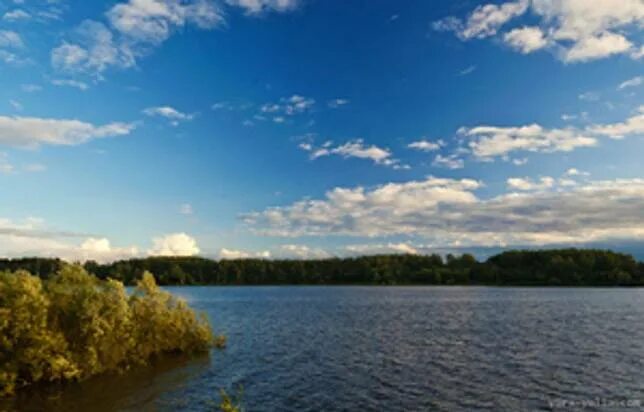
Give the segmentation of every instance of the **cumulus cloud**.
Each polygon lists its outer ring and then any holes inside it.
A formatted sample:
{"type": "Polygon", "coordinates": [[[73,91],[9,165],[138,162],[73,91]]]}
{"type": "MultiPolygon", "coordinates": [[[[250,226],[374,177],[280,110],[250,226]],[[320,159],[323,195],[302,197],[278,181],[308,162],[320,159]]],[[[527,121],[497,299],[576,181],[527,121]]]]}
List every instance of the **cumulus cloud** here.
{"type": "MultiPolygon", "coordinates": [[[[308,112],[312,109],[315,104],[315,100],[311,98],[302,96],[297,94],[291,95],[293,96],[280,98],[278,103],[271,102],[263,104],[259,109],[262,114],[281,115],[276,117],[283,119],[282,115],[292,116],[308,112]]],[[[256,117],[257,120],[265,120],[265,118],[261,119],[256,117]]]]}
{"type": "Polygon", "coordinates": [[[445,168],[453,170],[460,169],[464,168],[464,159],[460,158],[458,154],[453,154],[445,156],[439,154],[435,156],[435,157],[432,163],[433,166],[438,167],[445,168]]]}
{"type": "Polygon", "coordinates": [[[515,29],[505,34],[503,38],[508,45],[524,54],[527,54],[543,48],[547,46],[548,42],[543,33],[538,27],[524,27],[515,29]]]}
{"type": "Polygon", "coordinates": [[[249,251],[221,248],[218,254],[219,259],[226,259],[230,260],[239,259],[248,259],[252,258],[259,259],[270,259],[271,255],[270,251],[251,252],[249,251]]]}
{"type": "Polygon", "coordinates": [[[367,159],[372,161],[376,164],[394,168],[395,169],[408,169],[409,165],[401,164],[399,159],[394,158],[392,153],[389,149],[379,147],[375,145],[366,145],[363,139],[350,140],[343,144],[335,146],[329,141],[319,147],[312,146],[314,145],[308,142],[300,143],[298,147],[303,150],[310,152],[310,158],[315,159],[326,156],[335,155],[345,158],[350,158],[367,159]]]}
{"type": "Polygon", "coordinates": [[[189,121],[193,119],[195,115],[181,112],[174,108],[169,106],[159,106],[155,107],[150,107],[143,110],[143,113],[148,116],[153,117],[157,116],[165,118],[169,120],[172,125],[176,126],[182,121],[189,121]]]}
{"type": "Polygon", "coordinates": [[[515,190],[526,191],[543,190],[552,188],[555,184],[555,179],[549,176],[545,176],[536,181],[530,178],[511,178],[507,179],[507,185],[509,189],[515,190]]]}
{"type": "Polygon", "coordinates": [[[500,28],[512,19],[525,13],[528,7],[528,0],[518,0],[520,1],[509,2],[498,5],[492,4],[480,5],[463,21],[454,17],[450,17],[433,23],[434,29],[440,31],[454,31],[461,40],[467,40],[475,38],[483,38],[495,35],[500,28]]]}
{"type": "Polygon", "coordinates": [[[243,8],[247,14],[256,15],[264,12],[271,11],[284,12],[294,10],[299,6],[300,2],[299,0],[226,0],[227,4],[243,8]]]}
{"type": "Polygon", "coordinates": [[[644,23],[644,4],[639,0],[597,0],[591,1],[565,0],[525,0],[477,6],[464,20],[451,16],[438,21],[433,24],[434,29],[441,31],[453,31],[463,41],[485,38],[496,35],[503,27],[528,11],[540,21],[538,26],[511,29],[503,35],[504,41],[520,52],[526,54],[545,48],[552,50],[565,63],[585,62],[618,54],[625,54],[637,59],[641,57],[643,46],[635,43],[638,31],[644,23]]]}
{"type": "Polygon", "coordinates": [[[0,47],[4,47],[18,49],[24,47],[24,43],[20,35],[13,31],[4,30],[0,30],[0,47]]]}
{"type": "Polygon", "coordinates": [[[24,117],[17,116],[13,117],[0,116],[0,144],[20,148],[36,148],[42,145],[78,145],[94,139],[107,137],[127,135],[134,129],[134,124],[115,122],[99,126],[77,120],[24,117]]]}
{"type": "Polygon", "coordinates": [[[441,140],[437,140],[436,142],[429,141],[425,139],[420,139],[422,140],[415,141],[407,145],[408,148],[426,152],[437,151],[446,144],[441,140]]]}
{"type": "Polygon", "coordinates": [[[620,139],[632,135],[644,135],[644,104],[638,108],[638,112],[622,122],[620,122],[609,124],[603,124],[593,125],[589,127],[589,131],[595,134],[615,139],[620,139]]]}
{"type": "Polygon", "coordinates": [[[0,218],[0,256],[7,257],[39,256],[44,257],[59,257],[69,261],[76,261],[95,260],[101,262],[106,262],[138,256],[140,251],[134,246],[126,247],[114,247],[107,238],[90,236],[80,233],[57,231],[48,228],[43,219],[33,218],[28,218],[21,221],[15,221],[0,218]]]}
{"type": "Polygon", "coordinates": [[[547,129],[537,124],[532,124],[527,126],[513,127],[479,126],[471,128],[463,128],[459,130],[459,134],[469,139],[468,146],[474,156],[481,158],[490,158],[505,155],[514,151],[545,152],[571,151],[580,147],[589,147],[597,145],[597,139],[591,135],[573,128],[555,129],[547,129]]]}
{"type": "Polygon", "coordinates": [[[327,193],[324,199],[314,200],[306,199],[287,206],[270,208],[262,212],[251,213],[243,216],[244,221],[256,233],[277,236],[328,236],[383,237],[403,235],[421,237],[432,247],[447,247],[570,244],[621,239],[625,240],[644,239],[644,179],[624,179],[578,182],[574,185],[560,184],[557,190],[539,190],[520,193],[512,192],[485,199],[479,198],[475,193],[483,183],[467,179],[442,179],[430,177],[425,180],[386,184],[370,190],[360,187],[351,189],[337,188],[327,193]]]}
{"type": "Polygon", "coordinates": [[[125,3],[119,3],[107,12],[107,17],[111,25],[116,31],[125,36],[127,42],[143,45],[157,45],[168,39],[174,29],[182,27],[189,24],[193,24],[202,29],[212,29],[223,22],[223,17],[215,2],[208,0],[181,1],[177,0],[131,0],[125,3]]]}
{"type": "Polygon", "coordinates": [[[309,247],[309,246],[298,244],[287,244],[283,245],[280,245],[278,250],[275,254],[275,257],[283,259],[324,259],[332,257],[332,255],[326,251],[322,249],[309,247]]]}
{"type": "Polygon", "coordinates": [[[197,255],[200,251],[200,250],[195,239],[185,233],[174,233],[154,238],[152,248],[148,250],[148,255],[159,256],[190,256],[197,255]]]}
{"type": "Polygon", "coordinates": [[[169,38],[174,31],[188,25],[193,25],[201,29],[213,29],[223,23],[223,17],[216,2],[209,0],[130,0],[126,2],[114,5],[106,14],[110,27],[100,22],[89,20],[84,21],[72,34],[71,39],[52,50],[51,61],[54,68],[63,72],[76,74],[80,73],[92,75],[100,78],[103,72],[109,67],[126,68],[135,66],[137,59],[145,55],[169,38]]]}
{"type": "Polygon", "coordinates": [[[411,244],[403,242],[395,243],[390,242],[385,244],[357,244],[344,246],[346,251],[353,255],[366,255],[389,254],[410,254],[415,255],[421,253],[418,247],[411,244]]]}

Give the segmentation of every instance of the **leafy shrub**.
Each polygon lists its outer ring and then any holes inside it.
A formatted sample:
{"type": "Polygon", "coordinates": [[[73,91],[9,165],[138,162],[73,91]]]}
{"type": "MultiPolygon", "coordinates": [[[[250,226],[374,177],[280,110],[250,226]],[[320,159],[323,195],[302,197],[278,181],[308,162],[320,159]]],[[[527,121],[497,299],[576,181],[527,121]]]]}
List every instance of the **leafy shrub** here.
{"type": "Polygon", "coordinates": [[[155,357],[168,353],[186,353],[207,352],[211,346],[221,347],[225,341],[223,337],[215,337],[205,316],[196,314],[185,302],[158,288],[152,275],[146,272],[129,297],[121,281],[101,280],[87,273],[82,267],[69,265],[63,267],[56,275],[45,281],[24,271],[0,272],[0,395],[11,395],[16,388],[33,383],[81,379],[105,372],[121,372],[135,365],[145,364],[155,357]]]}

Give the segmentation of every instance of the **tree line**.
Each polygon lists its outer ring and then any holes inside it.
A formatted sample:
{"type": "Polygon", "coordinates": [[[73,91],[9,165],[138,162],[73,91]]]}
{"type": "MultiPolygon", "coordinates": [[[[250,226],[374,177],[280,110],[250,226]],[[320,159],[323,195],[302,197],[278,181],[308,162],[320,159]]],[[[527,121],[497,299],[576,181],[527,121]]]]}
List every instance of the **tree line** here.
{"type": "MultiPolygon", "coordinates": [[[[520,250],[503,252],[480,262],[470,254],[454,255],[385,255],[309,260],[280,260],[258,259],[215,260],[199,257],[151,257],[123,260],[105,264],[89,261],[84,263],[84,269],[102,279],[111,278],[132,286],[147,271],[153,273],[160,285],[265,285],[288,284],[336,285],[349,284],[399,285],[414,284],[441,285],[498,285],[627,286],[644,285],[644,263],[636,261],[633,256],[606,250],[569,248],[550,250],[520,250]]],[[[11,270],[24,269],[45,279],[57,272],[67,263],[59,259],[34,258],[0,260],[0,270],[11,270]]]]}

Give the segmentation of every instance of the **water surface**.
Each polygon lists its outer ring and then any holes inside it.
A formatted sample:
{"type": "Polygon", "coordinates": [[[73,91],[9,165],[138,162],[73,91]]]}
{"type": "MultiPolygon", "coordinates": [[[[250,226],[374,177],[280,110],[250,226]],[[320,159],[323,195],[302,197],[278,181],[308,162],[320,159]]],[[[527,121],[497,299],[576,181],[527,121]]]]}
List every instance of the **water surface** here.
{"type": "Polygon", "coordinates": [[[228,335],[228,349],[213,352],[210,358],[190,360],[175,359],[120,377],[103,377],[65,387],[64,391],[26,391],[12,407],[22,410],[81,411],[201,411],[212,410],[219,388],[233,389],[243,385],[246,411],[290,411],[541,410],[551,410],[551,401],[597,401],[644,400],[644,289],[558,288],[408,287],[186,287],[167,289],[187,299],[193,307],[207,312],[217,332],[228,335]]]}

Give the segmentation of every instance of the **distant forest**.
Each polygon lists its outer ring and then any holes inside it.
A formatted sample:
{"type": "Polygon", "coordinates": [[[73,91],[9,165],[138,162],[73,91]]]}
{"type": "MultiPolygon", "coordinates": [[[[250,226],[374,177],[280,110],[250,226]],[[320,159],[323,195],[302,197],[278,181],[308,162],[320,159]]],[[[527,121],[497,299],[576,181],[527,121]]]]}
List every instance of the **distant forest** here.
{"type": "MultiPolygon", "coordinates": [[[[485,261],[477,261],[471,254],[441,256],[437,255],[381,255],[350,258],[335,258],[315,260],[277,260],[259,259],[215,260],[197,257],[153,257],[124,260],[102,265],[92,261],[84,262],[85,269],[103,279],[112,278],[133,286],[146,270],[152,272],[160,285],[268,285],[291,284],[330,285],[359,284],[392,285],[518,285],[535,286],[539,285],[586,286],[644,286],[644,263],[637,261],[630,255],[603,250],[587,249],[558,249],[560,250],[508,251],[491,257],[485,261]]],[[[22,258],[18,259],[0,259],[0,271],[23,269],[47,279],[68,263],[59,259],[41,258],[22,258]]]]}

